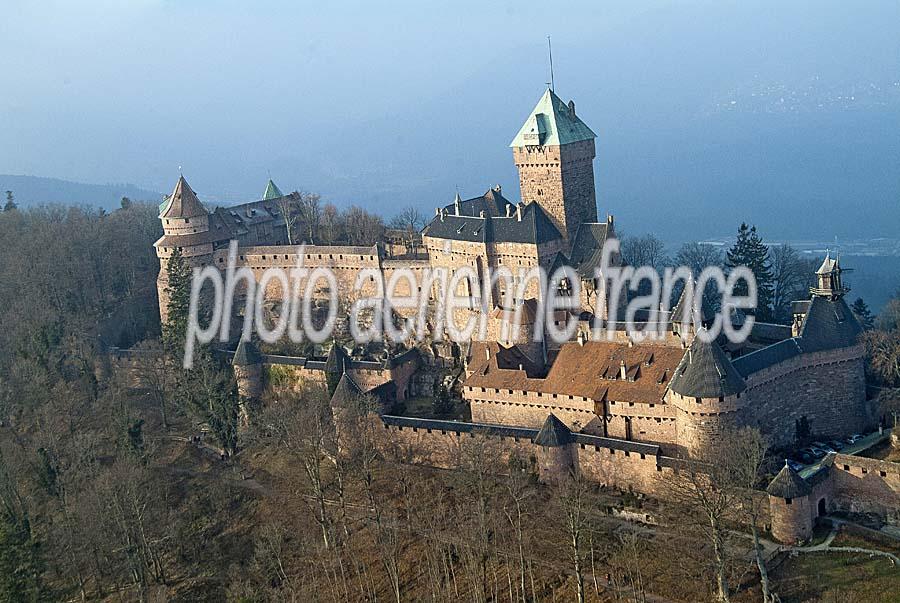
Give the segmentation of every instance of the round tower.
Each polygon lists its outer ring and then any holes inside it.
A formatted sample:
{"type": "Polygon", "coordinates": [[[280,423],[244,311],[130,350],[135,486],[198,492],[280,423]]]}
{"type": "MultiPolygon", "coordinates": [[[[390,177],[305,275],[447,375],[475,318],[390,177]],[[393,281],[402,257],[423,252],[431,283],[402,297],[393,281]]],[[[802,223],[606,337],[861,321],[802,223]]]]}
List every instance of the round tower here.
{"type": "Polygon", "coordinates": [[[567,426],[553,414],[550,412],[541,429],[535,437],[534,442],[537,448],[536,455],[539,479],[545,483],[560,482],[577,469],[575,458],[573,435],[567,426]]]}
{"type": "Polygon", "coordinates": [[[327,357],[324,368],[326,385],[329,396],[333,396],[338,385],[343,375],[350,367],[350,357],[341,345],[334,341],[327,357]]]}
{"type": "Polygon", "coordinates": [[[809,498],[811,487],[799,474],[789,467],[787,463],[767,487],[769,497],[772,534],[778,541],[788,544],[795,544],[805,542],[811,537],[813,528],[813,516],[809,498]]]}
{"type": "Polygon", "coordinates": [[[154,245],[160,264],[160,272],[157,280],[160,316],[163,323],[167,321],[168,301],[167,287],[168,281],[167,266],[169,259],[176,250],[180,253],[187,267],[203,266],[212,262],[213,242],[210,236],[210,215],[184,178],[180,176],[172,194],[161,204],[159,217],[163,227],[164,234],[154,245]]]}
{"type": "Polygon", "coordinates": [[[249,424],[251,407],[259,401],[263,391],[262,358],[254,344],[250,341],[241,339],[236,349],[232,364],[239,395],[240,419],[241,426],[245,427],[249,424]]]}
{"type": "Polygon", "coordinates": [[[740,397],[746,389],[746,383],[716,342],[704,342],[701,337],[696,337],[672,375],[666,400],[676,408],[676,444],[691,456],[700,457],[716,442],[721,441],[724,432],[741,425],[747,400],[740,397]]]}

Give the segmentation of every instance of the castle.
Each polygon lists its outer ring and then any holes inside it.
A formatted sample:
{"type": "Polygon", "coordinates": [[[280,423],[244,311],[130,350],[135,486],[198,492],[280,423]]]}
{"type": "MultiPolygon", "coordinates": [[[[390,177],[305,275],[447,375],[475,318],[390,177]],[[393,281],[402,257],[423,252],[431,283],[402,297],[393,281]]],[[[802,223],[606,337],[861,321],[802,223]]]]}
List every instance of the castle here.
{"type": "MultiPolygon", "coordinates": [[[[587,296],[605,241],[616,237],[612,215],[598,223],[593,166],[596,136],[569,104],[547,89],[510,144],[519,174],[520,202],[507,201],[498,185],[479,196],[440,206],[421,234],[426,258],[396,257],[383,242],[370,247],[305,246],[304,266],[332,268],[344,296],[361,268],[377,269],[387,279],[400,267],[420,275],[425,268],[471,269],[480,277],[487,269],[570,266],[584,283],[579,308],[559,318],[581,321],[574,340],[557,345],[533,341],[534,308],[543,293],[534,282],[507,308],[501,282],[483,292],[469,310],[477,315],[481,301],[490,309],[488,341],[474,341],[466,353],[461,390],[471,410],[471,424],[382,416],[380,422],[418,449],[421,462],[447,466],[463,434],[489,434],[511,450],[522,449],[537,457],[542,476],[574,469],[603,482],[652,493],[659,473],[677,468],[679,459],[699,454],[731,427],[756,426],[778,447],[792,444],[798,421],[809,423],[816,435],[838,437],[866,430],[876,423],[866,399],[861,328],[846,303],[839,261],[826,256],[809,299],[793,303],[793,326],[755,323],[748,339],[740,344],[696,337],[696,325],[679,323],[677,307],[665,336],[642,342],[631,341],[623,330],[612,339],[590,340],[590,323],[607,319],[587,296]],[[523,332],[517,340],[503,340],[495,327],[515,309],[523,332]]],[[[249,267],[256,277],[272,265],[289,269],[297,263],[297,247],[289,245],[284,212],[296,193],[284,196],[270,179],[262,200],[208,212],[182,176],[159,211],[165,234],[154,244],[161,266],[158,284],[161,317],[166,317],[166,261],[177,248],[190,266],[225,266],[230,240],[238,240],[238,265],[249,267]]],[[[369,368],[380,375],[373,380],[335,345],[327,361],[296,359],[297,377],[329,382],[336,403],[350,394],[371,394],[385,403],[410,395],[410,379],[421,364],[410,357],[369,368]]],[[[776,534],[787,540],[803,539],[814,512],[788,509],[803,519],[785,519],[785,501],[809,494],[815,488],[787,468],[770,487],[773,508],[782,510],[776,534]]],[[[261,365],[286,364],[285,360],[258,355],[251,342],[241,342],[233,361],[244,393],[252,398],[261,392],[261,365]]],[[[276,298],[286,293],[275,288],[265,293],[276,298]]],[[[374,287],[357,295],[378,295],[374,287]]]]}

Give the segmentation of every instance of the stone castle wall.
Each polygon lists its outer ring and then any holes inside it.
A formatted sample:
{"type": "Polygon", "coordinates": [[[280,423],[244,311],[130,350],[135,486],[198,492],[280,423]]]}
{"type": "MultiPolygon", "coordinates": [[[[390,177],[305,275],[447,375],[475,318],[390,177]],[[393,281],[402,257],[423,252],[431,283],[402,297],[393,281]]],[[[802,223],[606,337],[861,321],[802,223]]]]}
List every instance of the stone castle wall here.
{"type": "Polygon", "coordinates": [[[773,445],[786,445],[795,442],[795,421],[804,416],[808,419],[813,433],[819,436],[841,437],[864,431],[873,424],[865,398],[864,351],[862,344],[846,348],[802,354],[751,375],[747,380],[748,388],[743,395],[751,400],[747,422],[756,425],[773,439],[773,445]]]}

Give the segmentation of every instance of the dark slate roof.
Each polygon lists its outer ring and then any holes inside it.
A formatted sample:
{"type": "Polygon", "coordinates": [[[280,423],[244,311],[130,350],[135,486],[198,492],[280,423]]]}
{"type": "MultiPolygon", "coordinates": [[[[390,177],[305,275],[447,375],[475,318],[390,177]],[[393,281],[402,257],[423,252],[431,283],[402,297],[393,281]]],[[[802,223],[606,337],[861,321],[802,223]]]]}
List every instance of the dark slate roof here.
{"type": "Polygon", "coordinates": [[[467,422],[395,416],[391,415],[382,415],[381,419],[384,424],[402,427],[409,427],[417,429],[428,429],[462,433],[479,432],[502,437],[515,437],[525,439],[532,439],[537,435],[538,429],[489,424],[483,424],[467,422]]]}
{"type": "MultiPolygon", "coordinates": [[[[670,310],[670,322],[676,323],[680,323],[683,319],[684,306],[687,301],[686,297],[687,289],[685,286],[674,307],[670,310]]],[[[701,300],[700,311],[701,315],[700,320],[702,325],[708,323],[716,313],[710,305],[710,301],[705,295],[701,300]]],[[[689,313],[688,324],[693,323],[693,318],[689,313]]],[[[698,293],[694,288],[695,294],[698,293]]]]}
{"type": "Polygon", "coordinates": [[[246,233],[249,226],[276,221],[276,225],[283,223],[280,210],[275,200],[261,200],[228,207],[217,207],[214,212],[230,232],[235,236],[246,233]]]}
{"type": "Polygon", "coordinates": [[[343,373],[350,364],[350,359],[343,347],[336,342],[334,342],[325,362],[324,369],[326,372],[333,373],[343,373]]]}
{"type": "Polygon", "coordinates": [[[823,297],[814,296],[811,302],[800,332],[800,346],[803,352],[813,352],[851,346],[857,342],[858,336],[862,333],[862,329],[852,312],[841,297],[833,300],[823,297]]]}
{"type": "Polygon", "coordinates": [[[460,215],[456,215],[454,204],[447,206],[445,216],[435,216],[423,231],[423,235],[437,238],[481,243],[494,242],[506,242],[539,244],[563,238],[542,207],[535,203],[526,204],[521,210],[522,217],[519,221],[514,205],[503,199],[499,192],[492,190],[482,196],[460,202],[460,215]],[[506,217],[506,205],[513,207],[510,217],[506,217]],[[479,217],[483,209],[486,217],[479,217]]]}
{"type": "Polygon", "coordinates": [[[233,365],[238,366],[245,366],[259,364],[262,360],[262,358],[254,344],[250,340],[241,339],[239,342],[234,355],[233,361],[233,365]]]}
{"type": "Polygon", "coordinates": [[[550,267],[548,271],[548,276],[552,277],[556,272],[559,269],[564,266],[572,266],[572,265],[569,259],[564,253],[560,251],[556,255],[553,262],[550,267]]]}
{"type": "Polygon", "coordinates": [[[573,242],[569,261],[582,278],[593,278],[595,268],[601,267],[602,250],[607,238],[614,238],[615,234],[611,223],[606,223],[583,223],[579,225],[573,242]]]}
{"type": "Polygon", "coordinates": [[[791,310],[792,314],[804,314],[808,311],[811,301],[809,300],[798,300],[791,302],[791,310]]]}
{"type": "Polygon", "coordinates": [[[773,496],[783,498],[795,498],[808,495],[811,491],[811,486],[798,474],[786,464],[767,487],[767,493],[773,496]]]}
{"type": "Polygon", "coordinates": [[[745,389],[746,385],[741,375],[726,356],[719,345],[714,342],[704,342],[696,336],[691,346],[682,359],[675,371],[669,386],[676,393],[690,397],[715,398],[737,394],[745,389]]]}
{"type": "Polygon", "coordinates": [[[542,427],[534,439],[534,443],[541,446],[552,447],[564,446],[570,444],[573,440],[572,433],[566,425],[553,414],[550,412],[542,427]]]}
{"type": "Polygon", "coordinates": [[[355,399],[363,395],[363,391],[348,374],[344,373],[337,385],[331,399],[332,406],[342,406],[351,402],[355,399]]]}
{"type": "Polygon", "coordinates": [[[750,336],[751,340],[759,342],[768,342],[773,343],[788,339],[792,336],[792,329],[790,325],[785,325],[761,322],[756,321],[752,326],[750,336]]]}
{"type": "Polygon", "coordinates": [[[791,338],[779,342],[734,359],[733,364],[740,374],[746,378],[751,374],[777,364],[800,354],[802,351],[796,338],[791,338]]]}

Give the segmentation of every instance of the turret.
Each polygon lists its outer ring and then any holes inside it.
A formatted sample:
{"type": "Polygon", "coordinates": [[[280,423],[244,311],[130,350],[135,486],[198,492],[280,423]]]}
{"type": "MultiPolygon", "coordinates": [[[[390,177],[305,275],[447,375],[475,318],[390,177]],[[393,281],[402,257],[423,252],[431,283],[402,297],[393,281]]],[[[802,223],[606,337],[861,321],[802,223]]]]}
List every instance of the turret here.
{"type": "Polygon", "coordinates": [[[337,386],[350,364],[350,358],[342,346],[334,341],[327,357],[324,369],[327,389],[329,396],[333,396],[337,386]]]}
{"type": "Polygon", "coordinates": [[[262,358],[254,344],[250,340],[240,339],[233,358],[232,365],[238,390],[240,413],[240,425],[245,428],[250,422],[251,408],[259,402],[263,391],[262,358]]]}
{"type": "Polygon", "coordinates": [[[578,469],[576,467],[573,435],[567,426],[553,414],[550,413],[535,438],[534,443],[537,447],[536,455],[538,471],[540,480],[549,483],[561,481],[578,469]]]}
{"type": "Polygon", "coordinates": [[[827,254],[822,264],[816,272],[817,285],[809,290],[813,295],[823,297],[834,300],[843,297],[850,289],[842,284],[842,272],[844,271],[840,266],[839,259],[831,259],[829,254],[827,254]]]}
{"type": "Polygon", "coordinates": [[[692,456],[701,456],[711,443],[722,440],[723,432],[740,425],[745,402],[740,395],[747,389],[744,380],[716,342],[705,342],[698,336],[694,340],[674,372],[667,393],[667,399],[676,409],[676,444],[692,456]]]}
{"type": "Polygon", "coordinates": [[[213,247],[213,237],[210,232],[210,215],[182,175],[180,176],[171,195],[161,204],[159,217],[163,227],[164,235],[153,244],[160,262],[160,270],[157,281],[160,317],[163,323],[167,322],[168,300],[167,288],[168,284],[167,264],[173,253],[178,250],[188,267],[204,266],[212,261],[213,247]]]}
{"type": "Polygon", "coordinates": [[[767,491],[769,497],[772,534],[779,541],[788,544],[795,544],[807,541],[812,536],[813,516],[809,498],[811,487],[799,474],[790,467],[786,461],[785,465],[768,486],[767,491]]]}

